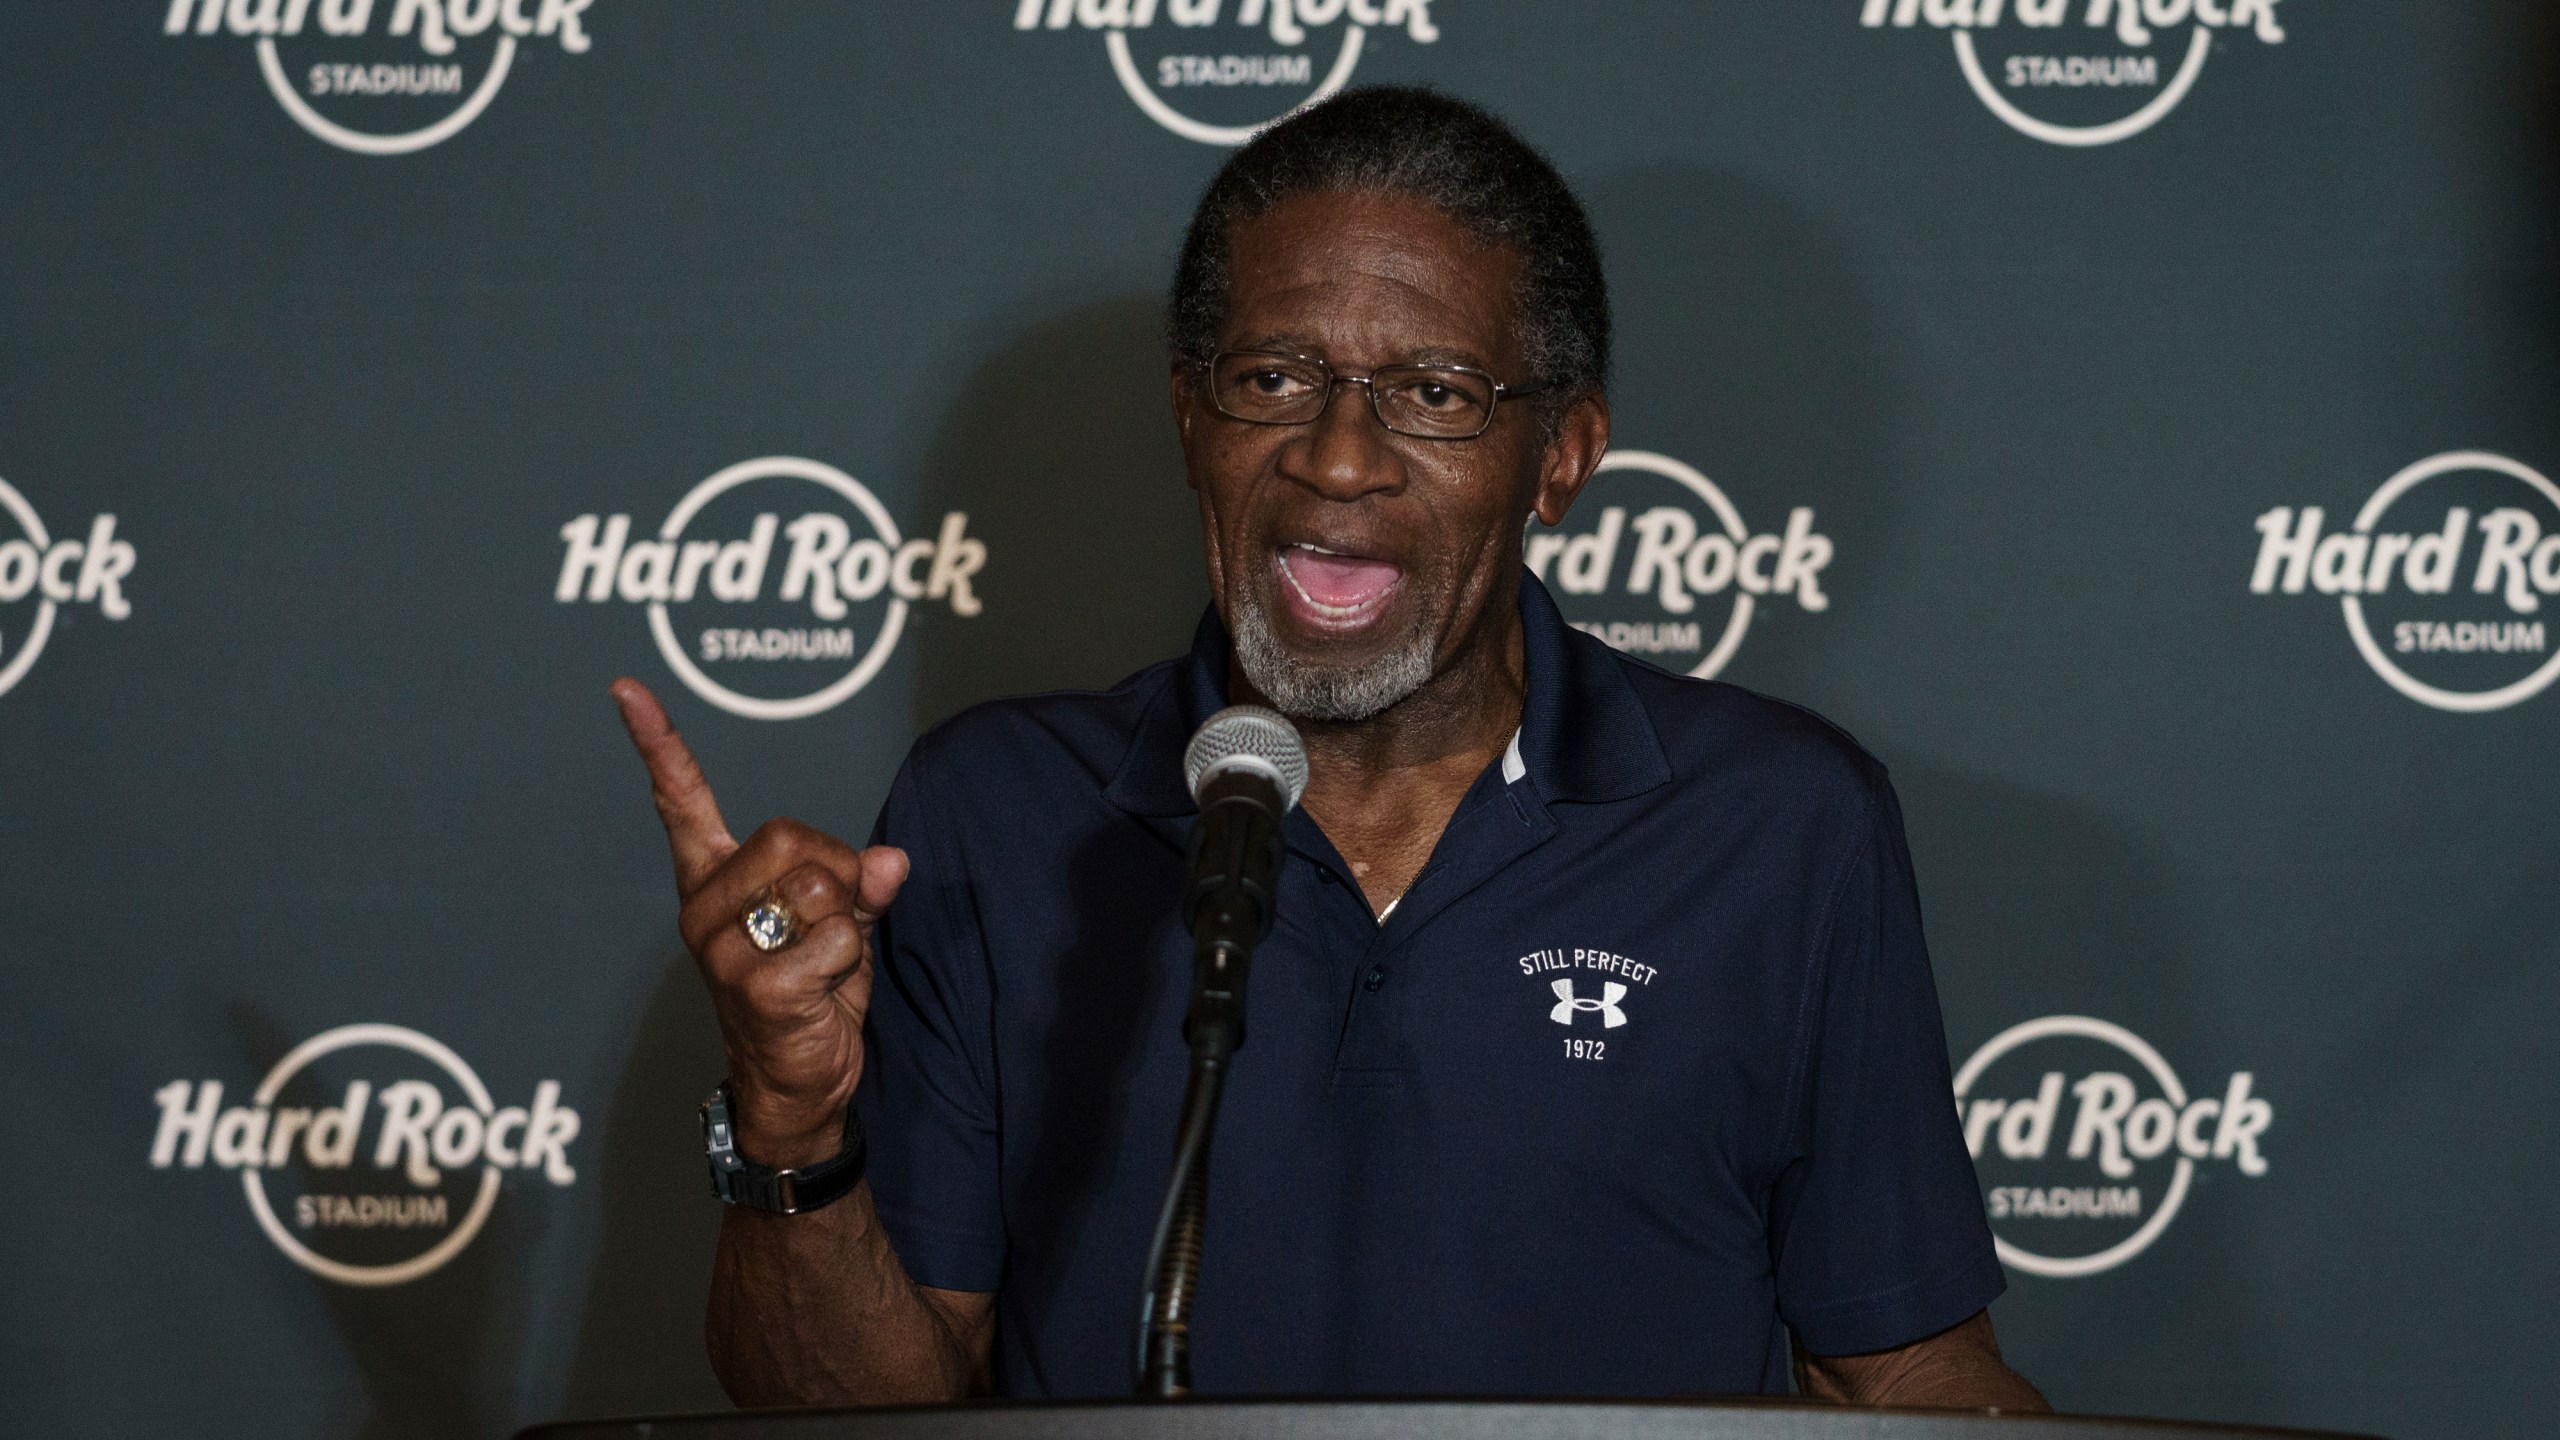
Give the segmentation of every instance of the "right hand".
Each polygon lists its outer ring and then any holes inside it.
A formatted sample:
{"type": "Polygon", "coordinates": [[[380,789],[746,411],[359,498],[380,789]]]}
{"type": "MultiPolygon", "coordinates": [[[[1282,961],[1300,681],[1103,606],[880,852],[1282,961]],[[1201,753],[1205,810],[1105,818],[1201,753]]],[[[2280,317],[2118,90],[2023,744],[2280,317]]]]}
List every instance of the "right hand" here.
{"type": "Polygon", "coordinates": [[[793,819],[769,820],[742,845],[731,836],[697,760],[647,687],[625,676],[610,687],[626,728],[650,775],[653,795],[670,843],[680,903],[679,928],[710,989],[728,1057],[741,1153],[777,1169],[817,1163],[840,1150],[844,1114],[864,1064],[863,1029],[873,987],[872,932],[908,874],[908,857],[893,846],[860,850],[793,819]],[[768,886],[776,886],[803,924],[800,939],[775,953],[760,952],[748,939],[739,917],[768,886]]]}

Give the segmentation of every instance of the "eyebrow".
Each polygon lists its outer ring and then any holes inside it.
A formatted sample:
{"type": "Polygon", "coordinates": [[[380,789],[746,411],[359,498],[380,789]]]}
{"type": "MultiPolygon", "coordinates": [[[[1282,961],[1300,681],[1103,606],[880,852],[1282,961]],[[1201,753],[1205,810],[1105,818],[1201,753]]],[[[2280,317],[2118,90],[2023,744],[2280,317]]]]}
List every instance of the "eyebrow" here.
{"type": "MultiPolygon", "coordinates": [[[[1228,349],[1283,351],[1323,359],[1322,346],[1309,337],[1287,332],[1268,332],[1229,343],[1228,349]]],[[[1447,346],[1422,346],[1402,353],[1388,364],[1418,364],[1451,365],[1490,370],[1489,362],[1462,348],[1447,346]]]]}

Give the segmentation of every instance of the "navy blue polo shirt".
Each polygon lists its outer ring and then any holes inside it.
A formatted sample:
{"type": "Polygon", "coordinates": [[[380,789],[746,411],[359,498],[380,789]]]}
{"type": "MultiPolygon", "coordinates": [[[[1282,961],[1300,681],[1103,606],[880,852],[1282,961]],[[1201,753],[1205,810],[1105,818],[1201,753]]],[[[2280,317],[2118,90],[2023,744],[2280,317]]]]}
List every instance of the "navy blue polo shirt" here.
{"type": "MultiPolygon", "coordinates": [[[[1523,576],[1527,697],[1515,755],[1486,768],[1455,811],[1425,871],[1380,924],[1338,853],[1304,810],[1290,816],[1276,927],[1253,961],[1247,1023],[1215,1141],[1193,1367],[1201,1393],[1661,1394],[1787,1390],[1790,1326],[1816,1354],[1868,1353],[1925,1338],[1981,1310],[2004,1286],[1954,1111],[1945,1045],[1899,812],[1881,765],[1818,716],[1732,686],[1665,674],[1569,628],[1538,581],[1523,576]]],[[[1110,691],[1012,699],[975,708],[922,737],[894,784],[877,832],[912,855],[913,873],[883,923],[863,1094],[872,1181],[888,1239],[921,1285],[998,1294],[994,1382],[1008,1396],[1114,1396],[1128,1392],[1144,1255],[1163,1192],[1188,1056],[1179,1035],[1191,964],[1175,911],[1193,813],[1178,762],[1192,730],[1225,702],[1229,642],[1212,613],[1189,656],[1150,667],[1110,691]]]]}

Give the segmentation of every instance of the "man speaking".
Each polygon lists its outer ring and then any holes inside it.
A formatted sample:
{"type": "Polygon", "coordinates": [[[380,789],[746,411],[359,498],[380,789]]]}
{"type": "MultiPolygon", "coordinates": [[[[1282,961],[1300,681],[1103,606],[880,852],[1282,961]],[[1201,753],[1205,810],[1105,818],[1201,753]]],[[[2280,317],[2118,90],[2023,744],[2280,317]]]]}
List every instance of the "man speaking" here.
{"type": "Polygon", "coordinates": [[[1865,1403],[2043,1408],[2000,1358],[1984,1308],[2004,1285],[1952,1107],[1944,1042],[1898,810],[1881,766],[1818,716],[1729,686],[1667,675],[1570,629],[1521,558],[1526,519],[1560,522],[1607,448],[1609,315],[1597,245],[1562,177],[1496,118],[1428,91],[1353,90],[1269,129],[1221,169],[1193,218],[1172,289],[1170,401],[1201,516],[1213,602],[1190,652],[1099,692],[982,705],[917,742],[865,850],[784,819],[734,841],[691,754],[638,682],[615,685],[674,850],[684,936],[710,982],[731,1068],[708,1127],[725,1210],[708,1325],[715,1369],[744,1405],[1127,1394],[1133,1322],[1186,1074],[1185,742],[1229,702],[1276,708],[1303,732],[1311,778],[1284,828],[1276,923],[1253,967],[1250,1042],[1233,1062],[1208,1196],[1209,1245],[1191,1343],[1203,1393],[1674,1394],[1787,1391],[1865,1403]]]}

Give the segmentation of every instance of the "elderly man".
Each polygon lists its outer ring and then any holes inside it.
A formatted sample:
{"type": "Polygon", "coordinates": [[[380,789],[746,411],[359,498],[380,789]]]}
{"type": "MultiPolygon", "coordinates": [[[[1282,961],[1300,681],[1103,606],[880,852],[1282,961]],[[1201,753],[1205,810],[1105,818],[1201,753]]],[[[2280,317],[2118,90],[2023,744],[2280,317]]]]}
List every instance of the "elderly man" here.
{"type": "Polygon", "coordinates": [[[1570,629],[1521,559],[1526,519],[1560,522],[1606,450],[1609,316],[1596,243],[1562,178],[1497,119],[1426,91],[1352,91],[1276,126],[1230,159],[1200,203],[1173,284],[1170,400],[1202,520],[1213,600],[1191,651],[1108,690],[982,705],[918,741],[864,850],[785,819],[734,841],[693,758],[642,686],[615,687],[674,848],[684,934],[712,988],[732,1069],[713,1113],[715,1171],[728,1198],[709,1324],[717,1371],[742,1404],[1126,1394],[1137,1293],[1184,1079],[1189,944],[1176,911],[1191,804],[1179,762],[1194,727],[1231,700],[1276,707],[1302,729],[1313,775],[1286,829],[1277,923],[1255,966],[1251,1043],[1233,1065],[1208,1206],[1214,1220],[1193,1339],[1199,1389],[1227,1393],[1806,1393],[1854,1402],[2042,1408],[2034,1389],[2002,1364],[1984,1308],[2003,1286],[1952,1107],[1943,1038],[1897,806],[1881,766],[1818,716],[1735,688],[1663,674],[1570,629]]]}

